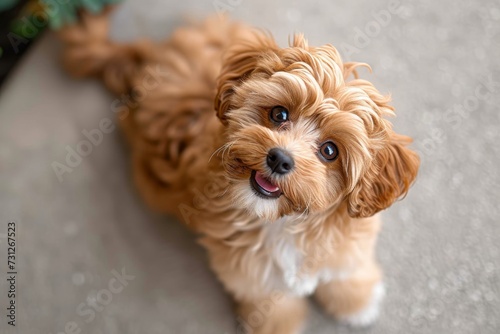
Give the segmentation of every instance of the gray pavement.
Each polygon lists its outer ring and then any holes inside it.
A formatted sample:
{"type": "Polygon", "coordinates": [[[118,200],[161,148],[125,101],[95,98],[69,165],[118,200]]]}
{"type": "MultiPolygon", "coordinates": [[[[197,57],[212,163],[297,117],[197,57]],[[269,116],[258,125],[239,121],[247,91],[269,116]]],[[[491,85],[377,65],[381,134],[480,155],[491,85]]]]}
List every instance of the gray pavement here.
{"type": "MultiPolygon", "coordinates": [[[[371,63],[375,74],[363,73],[383,91],[392,93],[398,116],[394,121],[396,130],[415,137],[414,147],[421,153],[422,165],[418,181],[405,200],[384,213],[385,224],[378,246],[378,256],[385,270],[388,294],[379,323],[370,329],[356,330],[333,323],[313,302],[305,333],[406,333],[500,333],[500,111],[500,3],[496,1],[401,1],[397,13],[380,17],[380,11],[391,12],[390,1],[208,1],[202,4],[192,1],[131,0],[114,15],[113,38],[128,39],[145,35],[157,38],[168,35],[181,20],[182,12],[201,15],[214,11],[214,4],[229,3],[232,16],[270,30],[284,46],[290,33],[302,30],[313,44],[334,43],[348,59],[371,63]]],[[[97,81],[74,81],[62,71],[57,61],[59,45],[53,36],[47,33],[21,62],[0,94],[0,333],[39,334],[73,333],[108,334],[234,334],[236,326],[231,301],[208,269],[205,254],[191,234],[173,219],[150,212],[140,200],[130,180],[129,154],[118,130],[112,131],[59,182],[50,164],[64,161],[69,147],[74,149],[85,137],[82,131],[96,129],[103,118],[114,118],[110,107],[113,99],[97,81]],[[7,239],[7,222],[15,220],[17,232],[17,327],[7,326],[7,239]]]]}

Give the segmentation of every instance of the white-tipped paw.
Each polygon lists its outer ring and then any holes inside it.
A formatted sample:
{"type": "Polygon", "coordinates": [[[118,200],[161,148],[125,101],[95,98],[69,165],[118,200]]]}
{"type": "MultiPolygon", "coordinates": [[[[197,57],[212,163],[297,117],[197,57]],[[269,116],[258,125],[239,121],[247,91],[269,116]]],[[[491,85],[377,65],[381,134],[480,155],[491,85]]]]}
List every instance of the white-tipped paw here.
{"type": "Polygon", "coordinates": [[[345,316],[340,317],[339,321],[354,327],[366,327],[372,325],[378,318],[380,311],[380,305],[385,295],[385,285],[381,282],[374,286],[371,299],[368,305],[363,309],[353,314],[345,316]]]}

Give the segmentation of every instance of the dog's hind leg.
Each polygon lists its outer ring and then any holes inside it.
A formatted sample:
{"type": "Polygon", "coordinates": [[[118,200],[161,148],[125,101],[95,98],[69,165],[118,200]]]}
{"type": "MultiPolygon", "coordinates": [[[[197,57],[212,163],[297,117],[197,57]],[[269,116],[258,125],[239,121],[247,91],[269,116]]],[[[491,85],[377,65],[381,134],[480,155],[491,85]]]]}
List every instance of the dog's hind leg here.
{"type": "Polygon", "coordinates": [[[140,68],[142,63],[151,53],[151,43],[144,40],[127,44],[112,42],[109,38],[109,16],[112,9],[108,8],[100,14],[91,14],[87,12],[82,12],[79,21],[73,24],[67,25],[57,32],[64,44],[62,57],[63,65],[69,73],[76,77],[96,77],[101,78],[109,89],[117,95],[127,93],[133,85],[133,80],[140,68]]]}

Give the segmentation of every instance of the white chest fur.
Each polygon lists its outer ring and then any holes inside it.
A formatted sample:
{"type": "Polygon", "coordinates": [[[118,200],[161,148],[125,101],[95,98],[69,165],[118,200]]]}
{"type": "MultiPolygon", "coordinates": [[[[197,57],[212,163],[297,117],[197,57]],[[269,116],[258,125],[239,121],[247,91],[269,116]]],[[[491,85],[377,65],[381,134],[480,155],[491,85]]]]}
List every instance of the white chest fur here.
{"type": "Polygon", "coordinates": [[[322,268],[313,272],[307,268],[314,264],[314,258],[307,257],[302,250],[297,247],[296,238],[298,236],[291,232],[289,224],[291,224],[284,219],[265,225],[262,231],[264,239],[264,244],[268,253],[268,257],[269,265],[272,269],[270,275],[266,275],[264,284],[275,289],[282,289],[298,296],[303,296],[312,294],[319,283],[329,281],[333,279],[341,279],[345,277],[346,273],[341,272],[327,268],[322,268]]]}

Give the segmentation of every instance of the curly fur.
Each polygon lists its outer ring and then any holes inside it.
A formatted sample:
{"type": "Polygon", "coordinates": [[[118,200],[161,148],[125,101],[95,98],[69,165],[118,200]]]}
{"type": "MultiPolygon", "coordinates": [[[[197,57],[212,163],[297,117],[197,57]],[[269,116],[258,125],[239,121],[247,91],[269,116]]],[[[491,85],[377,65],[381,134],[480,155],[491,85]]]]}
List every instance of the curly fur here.
{"type": "Polygon", "coordinates": [[[146,201],[155,209],[175,215],[202,236],[200,242],[208,251],[211,266],[225,287],[240,304],[239,311],[245,328],[256,333],[294,333],[300,328],[305,312],[303,297],[314,292],[325,309],[337,318],[365,324],[375,317],[380,287],[381,273],[374,259],[374,247],[379,225],[378,213],[406,194],[416,176],[419,164],[418,156],[408,148],[409,138],[395,133],[386,117],[395,114],[389,97],[383,95],[368,81],[359,79],[355,68],[368,65],[360,63],[344,63],[334,46],[310,47],[302,34],[295,35],[289,48],[280,48],[269,35],[241,24],[217,19],[180,28],[164,44],[145,41],[123,45],[107,40],[107,15],[95,16],[84,14],[79,24],[62,29],[61,36],[65,44],[63,61],[74,76],[99,76],[113,92],[131,97],[120,118],[131,147],[135,183],[146,201]],[[291,174],[277,176],[266,167],[266,153],[273,147],[285,148],[294,157],[296,167],[291,174]],[[283,195],[273,200],[257,197],[249,187],[251,171],[258,171],[282,189],[283,195]],[[334,140],[341,154],[335,162],[326,163],[318,157],[318,146],[326,140],[334,140]],[[288,108],[291,119],[277,128],[268,119],[269,110],[278,105],[288,108]]]}

